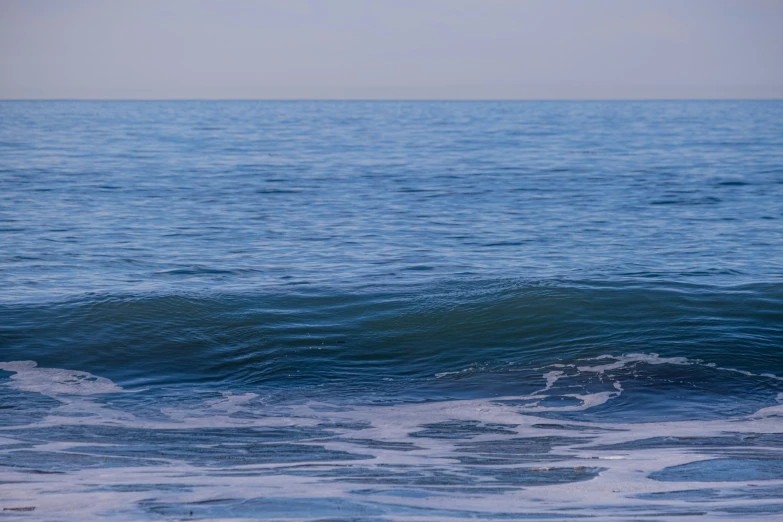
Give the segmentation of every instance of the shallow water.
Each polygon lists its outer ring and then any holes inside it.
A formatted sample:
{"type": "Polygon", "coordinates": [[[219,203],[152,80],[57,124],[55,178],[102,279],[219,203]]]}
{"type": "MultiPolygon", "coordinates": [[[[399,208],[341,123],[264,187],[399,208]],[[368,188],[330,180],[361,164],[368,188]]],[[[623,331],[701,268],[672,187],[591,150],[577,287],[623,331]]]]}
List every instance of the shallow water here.
{"type": "Polygon", "coordinates": [[[783,518],[783,102],[0,102],[0,476],[2,517],[50,520],[310,519],[351,520],[562,519],[655,520],[783,518]]]}

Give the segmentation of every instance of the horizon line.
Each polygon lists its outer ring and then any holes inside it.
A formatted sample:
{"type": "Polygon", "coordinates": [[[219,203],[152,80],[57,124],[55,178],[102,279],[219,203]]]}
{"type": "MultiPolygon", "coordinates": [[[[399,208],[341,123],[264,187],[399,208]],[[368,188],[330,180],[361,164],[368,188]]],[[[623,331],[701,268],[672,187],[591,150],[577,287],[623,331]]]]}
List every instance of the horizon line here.
{"type": "Polygon", "coordinates": [[[67,97],[33,98],[0,97],[0,102],[47,102],[51,101],[66,102],[189,102],[193,101],[206,102],[622,102],[626,101],[647,102],[698,101],[783,101],[783,96],[778,97],[680,97],[642,98],[628,97],[606,98],[427,98],[291,98],[202,98],[198,97],[168,98],[89,98],[85,97],[71,98],[67,97]]]}

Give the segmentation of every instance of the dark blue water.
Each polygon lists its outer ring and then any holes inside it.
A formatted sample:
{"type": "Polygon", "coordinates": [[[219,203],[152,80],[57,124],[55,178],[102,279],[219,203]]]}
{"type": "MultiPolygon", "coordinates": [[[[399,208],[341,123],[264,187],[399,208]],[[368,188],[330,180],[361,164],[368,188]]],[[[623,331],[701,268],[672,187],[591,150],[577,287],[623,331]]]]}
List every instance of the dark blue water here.
{"type": "Polygon", "coordinates": [[[37,508],[10,514],[73,519],[274,518],[432,519],[603,516],[609,519],[770,518],[783,512],[783,321],[783,101],[642,102],[0,102],[0,438],[0,482],[11,485],[0,508],[37,508]],[[104,502],[84,503],[100,491],[104,502]]]}

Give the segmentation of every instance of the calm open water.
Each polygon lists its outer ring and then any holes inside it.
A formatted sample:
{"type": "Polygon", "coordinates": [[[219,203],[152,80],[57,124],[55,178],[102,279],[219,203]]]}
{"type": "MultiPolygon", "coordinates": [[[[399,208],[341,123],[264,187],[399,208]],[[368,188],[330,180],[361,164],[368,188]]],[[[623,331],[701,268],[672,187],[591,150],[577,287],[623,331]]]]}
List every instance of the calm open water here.
{"type": "Polygon", "coordinates": [[[783,519],[783,101],[639,102],[73,102],[0,102],[0,518],[40,520],[533,520],[698,520],[783,519]]]}

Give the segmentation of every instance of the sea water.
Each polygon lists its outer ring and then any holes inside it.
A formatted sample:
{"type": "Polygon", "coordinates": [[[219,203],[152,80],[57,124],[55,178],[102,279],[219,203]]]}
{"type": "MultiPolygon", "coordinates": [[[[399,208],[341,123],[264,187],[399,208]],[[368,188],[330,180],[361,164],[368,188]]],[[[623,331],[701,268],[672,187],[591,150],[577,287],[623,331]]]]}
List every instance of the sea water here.
{"type": "Polygon", "coordinates": [[[783,101],[555,102],[37,102],[0,102],[0,518],[40,520],[572,520],[690,520],[783,519],[783,101]]]}

